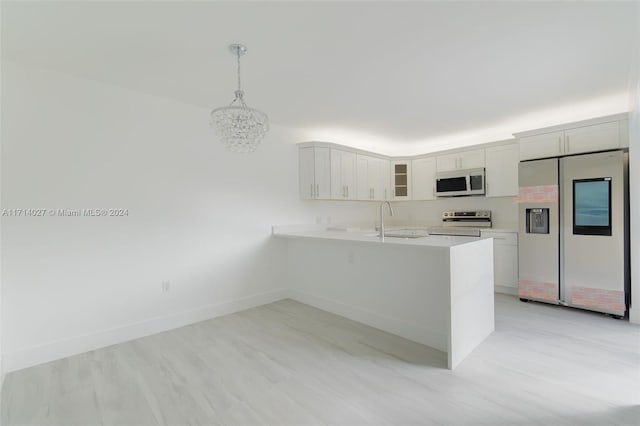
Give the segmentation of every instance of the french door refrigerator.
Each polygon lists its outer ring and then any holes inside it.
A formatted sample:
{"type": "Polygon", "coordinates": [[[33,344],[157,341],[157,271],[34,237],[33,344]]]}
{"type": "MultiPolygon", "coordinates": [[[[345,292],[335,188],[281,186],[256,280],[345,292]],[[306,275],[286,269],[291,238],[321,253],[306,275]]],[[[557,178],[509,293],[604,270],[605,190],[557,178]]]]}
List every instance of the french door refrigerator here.
{"type": "Polygon", "coordinates": [[[519,168],[519,285],[519,296],[523,301],[532,300],[564,305],[606,313],[620,318],[624,316],[628,305],[629,288],[628,235],[628,154],[621,150],[599,153],[521,162],[519,168]]]}

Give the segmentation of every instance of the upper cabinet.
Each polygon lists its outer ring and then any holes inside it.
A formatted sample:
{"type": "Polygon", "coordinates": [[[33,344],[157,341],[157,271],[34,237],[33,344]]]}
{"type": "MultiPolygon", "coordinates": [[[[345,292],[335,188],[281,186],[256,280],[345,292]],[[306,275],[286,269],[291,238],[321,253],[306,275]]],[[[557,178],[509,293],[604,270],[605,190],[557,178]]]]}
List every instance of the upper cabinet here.
{"type": "Polygon", "coordinates": [[[384,159],[369,156],[365,155],[357,154],[356,167],[357,185],[357,200],[374,200],[378,201],[390,199],[390,192],[389,188],[390,182],[389,161],[384,159]]]}
{"type": "Polygon", "coordinates": [[[319,147],[304,147],[299,149],[299,183],[300,197],[303,199],[331,199],[330,175],[331,171],[330,166],[330,149],[319,147]]]}
{"type": "Polygon", "coordinates": [[[465,169],[481,168],[485,166],[485,149],[474,149],[436,157],[437,169],[438,172],[465,169]]]}
{"type": "Polygon", "coordinates": [[[487,197],[516,196],[519,190],[518,183],[519,148],[517,143],[513,143],[506,145],[487,147],[485,150],[485,155],[486,173],[485,177],[486,181],[485,189],[487,197]]]}
{"type": "Polygon", "coordinates": [[[435,193],[436,163],[436,158],[434,157],[415,159],[411,161],[412,200],[432,200],[436,198],[435,193]]]}
{"type": "Polygon", "coordinates": [[[384,201],[427,200],[435,199],[435,183],[437,172],[485,168],[485,197],[518,196],[518,167],[519,161],[625,148],[628,147],[628,114],[619,114],[579,122],[524,132],[516,134],[517,142],[510,140],[497,141],[474,149],[460,149],[419,157],[390,158],[377,154],[326,142],[307,142],[299,145],[299,191],[302,199],[384,201]]]}
{"type": "Polygon", "coordinates": [[[344,151],[336,149],[330,149],[331,191],[331,199],[355,200],[357,198],[356,179],[356,154],[352,152],[344,151]]]}
{"type": "Polygon", "coordinates": [[[392,199],[397,201],[404,200],[411,200],[411,160],[397,160],[395,161],[391,161],[391,171],[392,193],[392,199]]]}
{"type": "Polygon", "coordinates": [[[541,130],[539,134],[532,134],[528,132],[519,138],[520,151],[519,158],[522,161],[526,160],[553,157],[623,148],[628,146],[628,121],[624,119],[613,119],[609,121],[587,125],[576,125],[572,127],[568,125],[562,129],[555,128],[551,131],[541,130]]]}
{"type": "Polygon", "coordinates": [[[555,132],[519,138],[519,157],[521,161],[538,158],[555,157],[562,155],[564,151],[563,149],[564,135],[563,131],[555,132]]]}

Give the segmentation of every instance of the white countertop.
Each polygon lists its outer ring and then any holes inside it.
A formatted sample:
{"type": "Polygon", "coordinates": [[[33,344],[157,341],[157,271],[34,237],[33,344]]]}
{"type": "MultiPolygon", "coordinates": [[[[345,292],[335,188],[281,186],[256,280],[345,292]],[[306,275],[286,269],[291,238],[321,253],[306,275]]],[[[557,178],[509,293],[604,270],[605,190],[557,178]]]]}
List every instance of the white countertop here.
{"type": "MultiPolygon", "coordinates": [[[[447,248],[480,240],[480,237],[442,236],[438,235],[416,238],[385,237],[383,242],[374,229],[360,230],[353,228],[349,228],[345,231],[339,230],[329,230],[322,226],[304,226],[274,226],[272,232],[274,236],[289,238],[303,238],[337,240],[363,242],[375,244],[386,244],[431,247],[442,247],[447,248]]],[[[386,231],[392,231],[391,228],[386,231]]]]}
{"type": "Polygon", "coordinates": [[[485,228],[481,229],[481,232],[488,232],[507,233],[518,233],[518,229],[504,228],[485,228]]]}

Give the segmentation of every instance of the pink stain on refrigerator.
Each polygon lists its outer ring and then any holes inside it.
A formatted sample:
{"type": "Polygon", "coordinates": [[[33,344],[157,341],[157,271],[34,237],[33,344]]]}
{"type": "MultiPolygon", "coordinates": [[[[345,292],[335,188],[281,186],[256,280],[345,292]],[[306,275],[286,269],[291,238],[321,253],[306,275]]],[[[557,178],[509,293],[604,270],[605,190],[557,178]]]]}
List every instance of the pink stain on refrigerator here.
{"type": "Polygon", "coordinates": [[[558,184],[553,184],[551,185],[541,185],[520,187],[518,197],[516,197],[515,202],[520,203],[553,203],[558,201],[558,184]]]}
{"type": "Polygon", "coordinates": [[[551,301],[558,301],[558,284],[556,283],[532,281],[534,280],[519,279],[519,296],[525,298],[530,298],[551,301]]]}
{"type": "Polygon", "coordinates": [[[587,308],[593,308],[625,313],[626,308],[624,291],[614,290],[609,290],[596,288],[580,287],[573,287],[571,295],[571,305],[580,306],[587,308]]]}

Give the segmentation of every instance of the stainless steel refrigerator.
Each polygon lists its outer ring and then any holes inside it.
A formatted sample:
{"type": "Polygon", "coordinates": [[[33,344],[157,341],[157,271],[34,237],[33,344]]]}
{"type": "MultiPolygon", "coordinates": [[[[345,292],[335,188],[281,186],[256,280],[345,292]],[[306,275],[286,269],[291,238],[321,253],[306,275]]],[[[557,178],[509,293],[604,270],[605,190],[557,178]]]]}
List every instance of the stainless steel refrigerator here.
{"type": "Polygon", "coordinates": [[[519,296],[523,301],[532,300],[563,305],[607,313],[619,318],[625,315],[629,301],[628,154],[622,151],[612,151],[599,153],[521,162],[519,168],[519,289],[519,296]]]}

